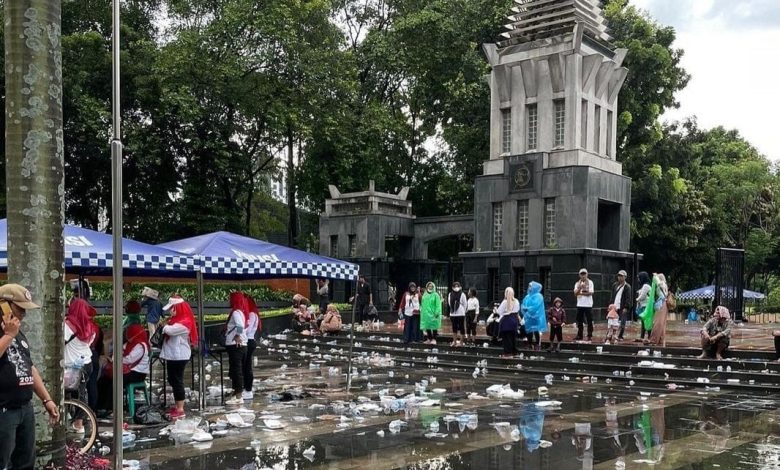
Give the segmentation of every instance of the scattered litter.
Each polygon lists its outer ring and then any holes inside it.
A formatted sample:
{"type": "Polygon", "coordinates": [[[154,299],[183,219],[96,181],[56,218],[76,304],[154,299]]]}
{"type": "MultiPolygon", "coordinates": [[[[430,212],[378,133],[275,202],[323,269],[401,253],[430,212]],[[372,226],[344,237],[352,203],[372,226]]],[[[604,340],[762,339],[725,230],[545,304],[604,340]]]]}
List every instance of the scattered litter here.
{"type": "Polygon", "coordinates": [[[196,442],[207,442],[213,440],[213,436],[209,433],[201,430],[197,430],[192,436],[192,440],[196,442]]]}
{"type": "Polygon", "coordinates": [[[547,395],[548,393],[548,388],[544,386],[540,386],[539,388],[538,386],[538,394],[541,395],[547,395]]]}
{"type": "Polygon", "coordinates": [[[513,390],[509,384],[504,385],[493,385],[487,388],[486,391],[487,395],[490,397],[502,399],[520,399],[524,397],[524,390],[513,390]]]}
{"type": "Polygon", "coordinates": [[[548,400],[544,401],[539,401],[534,403],[536,407],[541,408],[554,408],[559,407],[563,404],[562,403],[561,401],[551,400],[548,400]]]}
{"type": "Polygon", "coordinates": [[[378,430],[376,434],[380,437],[384,437],[385,433],[384,430],[378,430]]]}
{"type": "Polygon", "coordinates": [[[710,382],[708,378],[702,377],[698,377],[697,380],[698,383],[708,383],[710,382]]]}
{"type": "Polygon", "coordinates": [[[264,426],[269,429],[275,430],[276,429],[281,429],[285,427],[284,423],[279,420],[273,419],[265,419],[263,422],[264,426]]]}
{"type": "Polygon", "coordinates": [[[545,440],[540,440],[539,443],[539,447],[542,448],[548,448],[552,446],[552,442],[545,440]]]}
{"type": "Polygon", "coordinates": [[[311,462],[313,462],[315,454],[316,451],[314,446],[310,446],[309,448],[305,450],[302,454],[305,458],[311,462]]]}

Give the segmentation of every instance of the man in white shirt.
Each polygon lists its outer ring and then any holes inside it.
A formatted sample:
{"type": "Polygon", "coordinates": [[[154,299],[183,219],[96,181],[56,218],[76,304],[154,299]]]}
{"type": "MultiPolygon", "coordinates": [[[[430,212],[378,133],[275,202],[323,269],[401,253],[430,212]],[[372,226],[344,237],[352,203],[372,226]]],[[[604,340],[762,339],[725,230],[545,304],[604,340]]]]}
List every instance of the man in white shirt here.
{"type": "Polygon", "coordinates": [[[588,277],[588,271],[583,267],[579,272],[579,278],[574,287],[574,293],[576,297],[577,313],[576,320],[578,332],[575,340],[579,341],[583,340],[583,323],[587,320],[587,342],[592,341],[593,325],[592,313],[594,284],[588,277]]]}

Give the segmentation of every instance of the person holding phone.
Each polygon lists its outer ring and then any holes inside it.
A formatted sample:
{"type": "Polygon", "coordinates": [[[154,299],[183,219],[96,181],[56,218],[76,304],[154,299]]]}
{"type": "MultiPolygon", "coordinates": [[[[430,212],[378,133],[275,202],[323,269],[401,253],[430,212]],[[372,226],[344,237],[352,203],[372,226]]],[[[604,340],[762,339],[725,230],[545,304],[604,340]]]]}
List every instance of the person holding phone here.
{"type": "Polygon", "coordinates": [[[35,420],[31,401],[33,392],[41,399],[52,426],[58,422],[60,417],[57,404],[53,402],[38,371],[32,362],[30,352],[30,346],[25,336],[20,330],[21,323],[24,319],[27,310],[41,308],[33,302],[30,292],[20,284],[6,284],[0,287],[0,308],[2,308],[2,326],[0,330],[0,468],[11,468],[20,470],[33,469],[35,462],[35,420]]]}

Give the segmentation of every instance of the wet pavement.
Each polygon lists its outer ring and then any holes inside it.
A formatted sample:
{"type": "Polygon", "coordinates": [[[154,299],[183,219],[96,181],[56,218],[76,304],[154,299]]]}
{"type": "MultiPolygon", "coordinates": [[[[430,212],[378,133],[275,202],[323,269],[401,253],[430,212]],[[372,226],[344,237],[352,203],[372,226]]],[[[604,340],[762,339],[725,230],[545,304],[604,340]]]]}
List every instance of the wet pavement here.
{"type": "MultiPolygon", "coordinates": [[[[624,353],[607,356],[591,351],[565,351],[559,356],[525,351],[523,359],[498,360],[498,348],[455,348],[415,345],[407,350],[386,332],[366,332],[357,336],[351,394],[346,393],[348,338],[317,338],[294,336],[271,340],[258,351],[255,399],[241,407],[255,412],[256,420],[247,428],[228,428],[224,435],[202,443],[175,442],[159,435],[160,427],[137,430],[137,443],[125,451],[125,458],[139,460],[143,469],[317,469],[373,469],[610,469],[637,468],[678,469],[751,469],[780,468],[780,417],[777,410],[780,365],[748,357],[722,363],[697,361],[689,356],[663,354],[662,360],[676,366],[665,370],[637,366],[637,362],[646,358],[624,353]],[[509,384],[516,395],[488,396],[488,386],[509,384]],[[765,385],[747,383],[743,368],[753,367],[765,385]],[[610,366],[596,373],[596,363],[610,366]],[[697,382],[696,375],[708,378],[708,383],[697,382]]],[[[202,414],[210,422],[225,418],[226,407],[211,407],[202,414]]]]}

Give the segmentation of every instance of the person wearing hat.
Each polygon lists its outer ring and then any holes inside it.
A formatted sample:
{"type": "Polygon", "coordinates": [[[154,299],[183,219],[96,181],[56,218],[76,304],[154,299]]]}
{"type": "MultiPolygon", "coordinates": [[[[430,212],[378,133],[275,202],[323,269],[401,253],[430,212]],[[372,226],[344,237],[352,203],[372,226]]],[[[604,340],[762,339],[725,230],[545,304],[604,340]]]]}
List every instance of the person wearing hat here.
{"type": "Polygon", "coordinates": [[[630,284],[626,282],[627,274],[625,270],[621,270],[617,273],[616,280],[612,287],[612,302],[617,308],[619,317],[620,325],[617,337],[617,341],[623,341],[626,322],[629,317],[631,310],[633,298],[632,288],[630,284]]]}
{"type": "Polygon", "coordinates": [[[171,310],[174,314],[163,328],[164,338],[159,357],[166,361],[166,368],[168,381],[173,391],[175,406],[167,411],[167,415],[172,419],[176,419],[185,417],[184,404],[185,399],[184,372],[187,364],[190,360],[193,347],[198,346],[199,337],[195,317],[189,304],[178,294],[170,296],[169,301],[163,309],[165,311],[171,310]]]}
{"type": "Polygon", "coordinates": [[[138,301],[134,300],[129,300],[125,305],[125,313],[123,321],[123,328],[125,331],[129,325],[135,324],[139,324],[144,325],[141,316],[141,305],[138,301]]]}
{"type": "Polygon", "coordinates": [[[37,369],[32,362],[29,344],[20,327],[27,310],[41,308],[33,302],[30,292],[20,284],[6,284],[0,287],[0,307],[2,307],[2,318],[0,332],[0,468],[12,468],[16,470],[33,469],[35,464],[35,419],[31,402],[33,393],[40,398],[49,417],[50,424],[55,425],[59,420],[58,406],[52,400],[37,369]]]}
{"type": "Polygon", "coordinates": [[[583,340],[583,323],[587,320],[587,342],[592,340],[593,326],[592,313],[594,285],[592,281],[588,277],[588,271],[583,267],[579,272],[579,278],[574,287],[574,293],[576,297],[577,314],[576,321],[578,331],[575,340],[579,341],[583,340]]]}
{"type": "Polygon", "coordinates": [[[163,315],[163,306],[159,299],[159,292],[156,290],[148,287],[144,287],[141,294],[142,296],[141,307],[146,309],[146,321],[150,339],[154,334],[163,315]]]}

